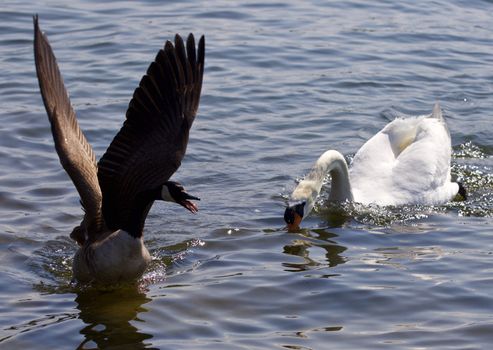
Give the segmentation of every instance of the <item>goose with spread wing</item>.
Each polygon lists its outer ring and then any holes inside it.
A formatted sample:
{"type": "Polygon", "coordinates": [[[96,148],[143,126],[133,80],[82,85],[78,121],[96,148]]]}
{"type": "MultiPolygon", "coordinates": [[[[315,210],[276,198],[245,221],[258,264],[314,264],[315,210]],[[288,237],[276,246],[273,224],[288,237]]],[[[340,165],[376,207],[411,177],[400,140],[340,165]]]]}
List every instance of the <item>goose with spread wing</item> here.
{"type": "Polygon", "coordinates": [[[71,236],[80,246],[74,257],[73,272],[75,279],[80,282],[114,283],[139,279],[152,259],[143,241],[143,230],[146,217],[155,200],[174,202],[195,213],[199,208],[191,201],[200,199],[189,195],[179,183],[168,180],[179,167],[186,151],[190,130],[198,109],[204,68],[205,40],[201,37],[196,48],[194,37],[191,33],[185,41],[177,34],[174,43],[167,41],[147,70],[131,99],[123,125],[98,163],[91,146],[80,129],[53,52],[46,35],[41,32],[36,15],[34,21],[34,50],[36,70],[41,93],[51,126],[55,147],[62,165],[72,180],[79,194],[85,214],[81,224],[72,231],[71,236]]]}
{"type": "Polygon", "coordinates": [[[336,150],[329,150],[321,155],[309,173],[296,187],[290,197],[290,203],[285,211],[284,218],[290,230],[297,230],[300,223],[311,211],[327,174],[331,175],[331,187],[328,200],[332,202],[352,201],[364,204],[391,205],[417,204],[428,205],[436,205],[445,203],[453,199],[459,193],[465,200],[466,192],[460,183],[452,182],[450,168],[452,148],[450,135],[438,103],[436,103],[431,115],[406,118],[398,118],[388,124],[379,132],[367,141],[357,152],[349,168],[343,155],[336,150]]]}

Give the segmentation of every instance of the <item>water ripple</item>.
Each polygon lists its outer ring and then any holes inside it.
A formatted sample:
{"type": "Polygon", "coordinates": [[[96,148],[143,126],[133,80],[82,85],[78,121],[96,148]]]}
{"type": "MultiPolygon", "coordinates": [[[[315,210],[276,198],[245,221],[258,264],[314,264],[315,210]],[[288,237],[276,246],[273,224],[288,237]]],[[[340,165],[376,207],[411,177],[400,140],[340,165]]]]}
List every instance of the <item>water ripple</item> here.
{"type": "Polygon", "coordinates": [[[492,58],[491,10],[488,1],[369,2],[365,0],[293,2],[166,1],[123,2],[118,0],[63,3],[52,0],[40,4],[6,0],[0,11],[0,90],[2,98],[0,133],[0,257],[3,267],[0,277],[0,345],[9,348],[103,348],[112,347],[166,349],[317,349],[325,347],[379,349],[384,345],[393,348],[487,348],[492,343],[491,256],[491,218],[493,213],[492,58]],[[110,289],[84,288],[71,285],[70,261],[77,247],[67,236],[82,217],[78,195],[59,163],[37,85],[32,52],[32,15],[39,12],[41,24],[53,46],[81,126],[100,157],[121,125],[132,93],[159,48],[177,33],[206,34],[207,50],[203,95],[185,159],[174,177],[202,198],[198,215],[185,214],[178,206],[156,203],[149,214],[144,235],[154,261],[138,285],[110,289]],[[469,191],[469,200],[436,207],[406,206],[395,208],[357,205],[333,208],[326,203],[331,183],[325,185],[319,202],[299,233],[286,233],[281,215],[296,178],[306,172],[319,154],[331,147],[350,157],[371,136],[397,115],[426,114],[436,100],[440,101],[451,132],[454,149],[452,173],[469,191]]]}

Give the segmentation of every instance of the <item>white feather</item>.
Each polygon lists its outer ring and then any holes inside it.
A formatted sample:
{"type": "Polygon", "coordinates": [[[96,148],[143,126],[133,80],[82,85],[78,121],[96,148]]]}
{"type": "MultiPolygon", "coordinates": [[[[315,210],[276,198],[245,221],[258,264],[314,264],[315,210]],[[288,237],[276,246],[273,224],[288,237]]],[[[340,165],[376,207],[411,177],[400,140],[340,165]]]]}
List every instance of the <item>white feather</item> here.
{"type": "Polygon", "coordinates": [[[174,198],[172,197],[168,187],[167,185],[163,185],[161,191],[161,197],[163,201],[174,202],[176,202],[174,198]]]}
{"type": "Polygon", "coordinates": [[[306,216],[321,188],[325,173],[329,172],[332,177],[331,192],[328,200],[340,201],[346,199],[365,204],[391,205],[418,204],[432,205],[445,203],[450,200],[457,194],[459,187],[457,183],[451,182],[450,165],[452,149],[450,135],[438,104],[436,104],[431,115],[403,119],[399,118],[391,122],[364,144],[356,154],[351,164],[348,177],[348,167],[341,154],[332,150],[325,152],[318,160],[312,170],[293,192],[292,200],[305,200],[308,206],[305,210],[306,216]]]}

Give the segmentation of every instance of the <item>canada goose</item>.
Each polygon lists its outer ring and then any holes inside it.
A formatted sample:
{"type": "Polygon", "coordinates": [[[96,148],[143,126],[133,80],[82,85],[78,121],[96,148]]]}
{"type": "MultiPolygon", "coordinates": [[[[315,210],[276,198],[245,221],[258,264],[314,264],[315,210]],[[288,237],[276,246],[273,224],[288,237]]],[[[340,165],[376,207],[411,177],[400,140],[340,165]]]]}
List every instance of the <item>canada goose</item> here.
{"type": "Polygon", "coordinates": [[[41,93],[50,123],[56,149],[62,165],[77,188],[85,214],[81,224],[72,231],[71,236],[80,246],[74,257],[73,272],[75,279],[81,282],[113,283],[138,279],[143,273],[151,259],[150,255],[143,242],[143,228],[146,217],[154,201],[160,200],[178,203],[194,213],[199,209],[191,200],[200,199],[186,193],[181,184],[168,180],[179,167],[186,150],[190,130],[198,109],[204,68],[205,40],[201,36],[196,53],[194,36],[190,34],[185,45],[181,37],[176,35],[174,45],[169,41],[160,50],[136,89],[130,102],[123,125],[98,163],[91,146],[80,129],[53,52],[47,38],[40,30],[37,15],[34,19],[34,52],[37,75],[41,93]]]}
{"type": "Polygon", "coordinates": [[[331,188],[328,200],[333,202],[352,201],[364,204],[391,205],[416,204],[431,205],[442,204],[453,199],[459,192],[465,200],[466,194],[462,185],[451,181],[450,165],[452,149],[450,135],[438,103],[436,103],[431,115],[407,118],[398,118],[388,124],[379,132],[367,141],[356,153],[349,169],[343,155],[335,150],[329,150],[321,155],[305,179],[300,182],[291,195],[289,204],[285,211],[284,218],[290,231],[298,229],[300,222],[309,214],[320,191],[327,172],[332,176],[331,188]]]}

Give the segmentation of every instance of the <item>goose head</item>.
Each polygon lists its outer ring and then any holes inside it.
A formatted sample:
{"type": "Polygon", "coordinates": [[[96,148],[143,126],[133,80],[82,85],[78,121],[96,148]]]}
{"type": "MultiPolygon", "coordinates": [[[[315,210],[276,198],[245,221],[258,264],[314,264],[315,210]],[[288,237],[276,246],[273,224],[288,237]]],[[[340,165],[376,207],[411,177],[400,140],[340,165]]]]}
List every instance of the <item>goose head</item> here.
{"type": "Polygon", "coordinates": [[[306,213],[308,214],[306,206],[306,201],[301,201],[293,204],[289,204],[285,211],[284,215],[284,219],[287,225],[288,231],[294,231],[299,230],[299,226],[306,213]]]}
{"type": "Polygon", "coordinates": [[[188,194],[180,183],[173,181],[167,181],[162,185],[160,196],[162,200],[176,203],[182,206],[191,212],[194,213],[198,212],[198,208],[196,204],[190,200],[201,200],[198,197],[188,194]]]}

